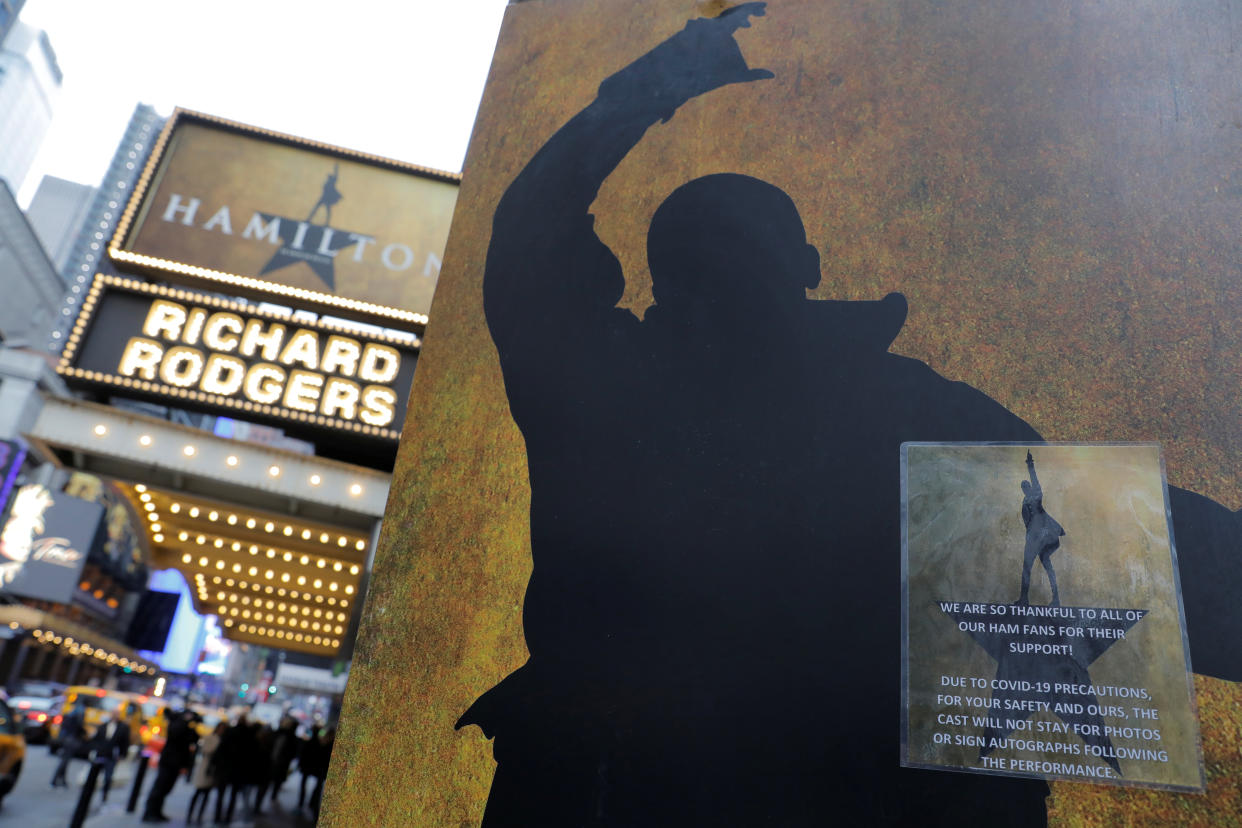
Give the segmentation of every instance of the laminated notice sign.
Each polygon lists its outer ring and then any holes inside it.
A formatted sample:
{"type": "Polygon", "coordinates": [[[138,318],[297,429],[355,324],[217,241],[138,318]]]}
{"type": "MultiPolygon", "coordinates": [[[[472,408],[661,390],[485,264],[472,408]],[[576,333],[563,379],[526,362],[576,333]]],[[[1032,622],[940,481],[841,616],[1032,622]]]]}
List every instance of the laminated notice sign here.
{"type": "Polygon", "coordinates": [[[1154,444],[1037,445],[1015,444],[905,444],[903,450],[906,669],[903,765],[1196,790],[1203,788],[1199,734],[1174,545],[1159,447],[1154,444]]]}

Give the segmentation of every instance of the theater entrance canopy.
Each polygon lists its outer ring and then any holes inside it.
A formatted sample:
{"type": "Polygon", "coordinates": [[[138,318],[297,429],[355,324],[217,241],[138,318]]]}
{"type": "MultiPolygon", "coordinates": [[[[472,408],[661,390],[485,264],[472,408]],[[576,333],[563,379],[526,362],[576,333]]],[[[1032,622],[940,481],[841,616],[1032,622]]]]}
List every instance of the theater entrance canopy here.
{"type": "Polygon", "coordinates": [[[225,635],[235,640],[332,658],[349,648],[351,620],[364,583],[371,546],[387,498],[389,477],[383,472],[273,447],[223,438],[201,430],[107,406],[67,399],[47,399],[27,439],[63,466],[112,478],[144,520],[144,535],[154,568],[178,568],[189,584],[197,612],[218,615],[225,635]]]}

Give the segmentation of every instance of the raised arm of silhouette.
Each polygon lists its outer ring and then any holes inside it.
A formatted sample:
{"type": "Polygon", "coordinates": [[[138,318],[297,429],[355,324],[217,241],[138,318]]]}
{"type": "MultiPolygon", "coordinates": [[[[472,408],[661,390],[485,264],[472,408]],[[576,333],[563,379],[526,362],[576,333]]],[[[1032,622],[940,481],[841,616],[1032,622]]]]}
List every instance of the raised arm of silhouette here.
{"type": "Polygon", "coordinates": [[[687,101],[723,86],[773,77],[769,71],[749,68],[732,36],[737,29],[747,27],[751,16],[764,14],[764,3],[749,3],[733,8],[716,18],[689,20],[684,29],[601,83],[597,99],[558,130],[537,153],[508,188],[495,212],[485,276],[485,312],[504,369],[512,413],[520,426],[526,427],[531,408],[546,406],[548,395],[561,396],[574,385],[565,381],[602,356],[613,327],[635,322],[631,314],[615,309],[624,287],[622,268],[613,253],[596,235],[589,209],[601,185],[654,123],[668,119],[687,101]]]}
{"type": "Polygon", "coordinates": [[[1036,513],[1042,506],[1042,489],[1039,484],[1031,451],[1028,451],[1026,461],[1028,472],[1029,480],[1021,482],[1021,488],[1023,492],[1023,501],[1021,509],[1021,515],[1025,526],[1029,529],[1032,520],[1036,513]]]}

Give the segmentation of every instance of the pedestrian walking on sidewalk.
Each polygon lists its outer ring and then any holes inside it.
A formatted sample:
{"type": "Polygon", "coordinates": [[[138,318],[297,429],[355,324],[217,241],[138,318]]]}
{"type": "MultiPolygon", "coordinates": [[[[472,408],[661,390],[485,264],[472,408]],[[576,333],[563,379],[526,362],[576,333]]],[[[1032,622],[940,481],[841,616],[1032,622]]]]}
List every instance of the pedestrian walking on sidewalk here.
{"type": "Polygon", "coordinates": [[[223,806],[223,798],[217,798],[216,815],[217,824],[231,824],[235,812],[237,799],[241,794],[243,809],[252,810],[250,784],[250,769],[256,749],[253,727],[243,712],[234,724],[223,733],[217,753],[217,772],[222,784],[228,788],[227,806],[223,806]]]}
{"type": "Polygon", "coordinates": [[[66,775],[70,762],[74,759],[81,748],[85,735],[85,703],[79,696],[70,712],[63,717],[58,735],[60,746],[60,759],[51,781],[51,787],[68,787],[66,775]]]}
{"type": "Polygon", "coordinates": [[[304,745],[302,754],[299,759],[299,765],[303,775],[299,799],[299,809],[303,807],[307,778],[314,778],[314,784],[310,797],[309,808],[318,816],[323,785],[330,762],[331,752],[334,744],[335,728],[326,728],[311,737],[304,745]]]}
{"type": "Polygon", "coordinates": [[[213,732],[200,741],[197,762],[193,770],[191,781],[195,789],[187,814],[187,824],[201,823],[213,788],[217,793],[217,811],[225,794],[226,787],[220,780],[216,759],[217,752],[227,727],[226,722],[219,722],[213,732]],[[197,805],[197,817],[194,815],[197,805]]]}
{"type": "Polygon", "coordinates": [[[198,717],[190,711],[183,711],[173,715],[168,726],[167,739],[160,756],[156,779],[149,794],[142,818],[143,822],[167,822],[171,819],[163,813],[163,805],[179,774],[191,765],[197,738],[193,725],[198,717]]]}
{"type": "Polygon", "coordinates": [[[88,746],[95,759],[101,763],[103,780],[102,793],[102,801],[106,802],[117,762],[126,756],[130,748],[131,732],[130,726],[113,711],[96,731],[88,746]]]}

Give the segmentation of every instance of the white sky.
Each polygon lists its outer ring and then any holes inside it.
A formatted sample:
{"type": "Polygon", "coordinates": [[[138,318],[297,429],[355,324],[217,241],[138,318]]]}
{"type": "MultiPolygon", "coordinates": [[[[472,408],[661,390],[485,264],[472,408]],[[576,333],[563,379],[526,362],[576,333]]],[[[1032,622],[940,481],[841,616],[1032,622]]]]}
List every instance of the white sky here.
{"type": "Polygon", "coordinates": [[[47,32],[65,77],[51,128],[18,199],[27,205],[43,174],[94,185],[99,184],[136,103],[147,103],[165,116],[178,106],[274,130],[439,169],[459,172],[507,0],[123,0],[27,0],[20,19],[47,32]]]}

